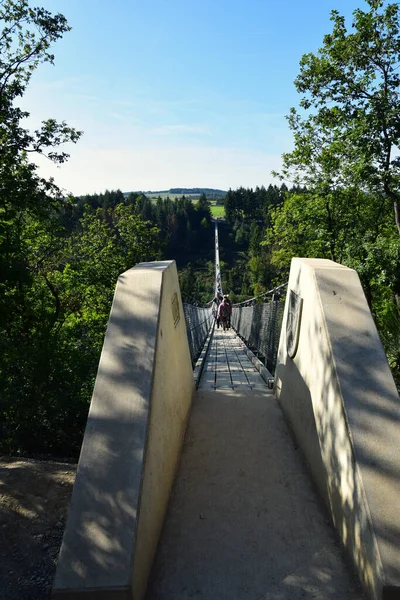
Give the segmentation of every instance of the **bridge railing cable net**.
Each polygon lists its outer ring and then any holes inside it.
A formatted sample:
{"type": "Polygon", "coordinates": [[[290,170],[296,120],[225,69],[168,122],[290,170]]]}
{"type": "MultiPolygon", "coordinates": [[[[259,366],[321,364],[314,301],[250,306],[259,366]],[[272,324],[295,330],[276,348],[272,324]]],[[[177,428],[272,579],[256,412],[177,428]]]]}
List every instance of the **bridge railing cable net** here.
{"type": "Polygon", "coordinates": [[[213,305],[212,301],[204,305],[198,304],[193,298],[183,297],[182,299],[186,325],[188,340],[192,363],[193,368],[203,348],[203,347],[214,320],[213,305]]]}
{"type": "Polygon", "coordinates": [[[277,355],[281,328],[282,324],[287,283],[285,283],[269,291],[240,303],[234,304],[232,308],[231,324],[233,328],[239,336],[261,361],[273,375],[275,372],[277,355]]]}
{"type": "MultiPolygon", "coordinates": [[[[183,294],[182,300],[185,317],[190,352],[193,368],[197,360],[200,355],[212,326],[215,322],[216,313],[217,307],[213,300],[204,305],[197,302],[195,298],[183,294]]],[[[222,292],[219,253],[218,230],[218,223],[215,221],[215,280],[214,282],[215,294],[222,292]]]]}
{"type": "MultiPolygon", "coordinates": [[[[275,371],[280,333],[283,317],[285,293],[287,282],[264,293],[232,306],[231,325],[238,335],[273,375],[275,371]]],[[[205,305],[200,305],[194,298],[182,297],[190,352],[193,368],[200,355],[209,333],[214,323],[218,306],[218,295],[222,300],[222,287],[219,252],[218,229],[218,222],[215,220],[215,290],[216,298],[205,305]]]]}

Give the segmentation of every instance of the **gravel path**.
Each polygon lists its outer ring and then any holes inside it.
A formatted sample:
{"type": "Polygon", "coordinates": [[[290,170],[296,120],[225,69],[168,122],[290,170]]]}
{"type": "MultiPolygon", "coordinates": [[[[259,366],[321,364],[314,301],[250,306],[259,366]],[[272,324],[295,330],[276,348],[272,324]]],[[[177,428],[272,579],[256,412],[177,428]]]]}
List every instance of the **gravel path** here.
{"type": "Polygon", "coordinates": [[[75,476],[76,465],[51,461],[41,461],[30,459],[0,457],[0,600],[49,600],[67,512],[75,476]]]}

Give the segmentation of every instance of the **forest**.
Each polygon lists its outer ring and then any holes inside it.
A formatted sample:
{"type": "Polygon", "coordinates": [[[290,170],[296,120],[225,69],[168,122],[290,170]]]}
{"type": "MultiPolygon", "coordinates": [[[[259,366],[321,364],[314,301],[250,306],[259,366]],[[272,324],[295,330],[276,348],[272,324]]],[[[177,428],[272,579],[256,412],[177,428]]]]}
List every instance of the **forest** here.
{"type": "MultiPolygon", "coordinates": [[[[150,198],[140,191],[126,194],[119,190],[77,197],[65,196],[52,180],[45,180],[30,157],[36,152],[61,165],[68,157],[63,145],[78,143],[82,133],[64,123],[49,119],[34,133],[23,126],[29,113],[17,107],[34,73],[42,63],[55,61],[50,49],[70,29],[65,18],[23,1],[0,3],[0,139],[0,451],[4,453],[77,457],[79,450],[117,276],[141,261],[176,259],[183,297],[203,303],[213,298],[214,252],[210,198],[203,192],[195,202],[187,196],[171,197],[150,198]]],[[[369,11],[354,11],[355,33],[348,35],[341,15],[332,12],[333,29],[318,54],[304,55],[295,85],[302,98],[297,109],[293,108],[288,118],[294,139],[294,150],[284,155],[282,169],[276,176],[279,183],[261,187],[230,189],[223,198],[226,219],[220,222],[220,245],[223,286],[234,302],[256,295],[287,281],[292,256],[329,258],[357,270],[398,386],[400,382],[400,222],[399,218],[400,164],[398,148],[400,133],[400,42],[398,5],[369,0],[369,11]]]]}

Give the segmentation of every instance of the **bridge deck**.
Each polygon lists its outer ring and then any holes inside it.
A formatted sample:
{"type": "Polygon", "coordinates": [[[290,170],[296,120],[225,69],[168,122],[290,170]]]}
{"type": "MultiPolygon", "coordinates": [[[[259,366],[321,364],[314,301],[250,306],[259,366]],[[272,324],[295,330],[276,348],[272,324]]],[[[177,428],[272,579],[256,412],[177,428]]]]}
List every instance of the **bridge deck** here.
{"type": "Polygon", "coordinates": [[[299,451],[295,447],[281,412],[272,393],[246,358],[241,341],[233,333],[216,330],[199,389],[194,400],[178,473],[148,587],[147,600],[301,600],[360,600],[364,598],[352,573],[346,565],[334,531],[315,491],[299,451]]]}
{"type": "Polygon", "coordinates": [[[220,328],[216,328],[213,335],[200,382],[199,389],[204,390],[215,389],[213,390],[235,389],[239,391],[253,390],[266,390],[267,386],[249,359],[245,351],[245,345],[237,335],[231,329],[225,332],[220,328]]]}

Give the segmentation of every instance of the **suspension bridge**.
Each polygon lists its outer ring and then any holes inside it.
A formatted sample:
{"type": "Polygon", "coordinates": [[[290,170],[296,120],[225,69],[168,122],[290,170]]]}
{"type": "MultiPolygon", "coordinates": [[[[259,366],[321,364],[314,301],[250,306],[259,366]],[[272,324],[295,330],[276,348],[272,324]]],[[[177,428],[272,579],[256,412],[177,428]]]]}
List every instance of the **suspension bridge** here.
{"type": "MultiPolygon", "coordinates": [[[[95,385],[53,591],[53,599],[133,600],[293,600],[311,598],[322,600],[388,600],[400,597],[400,456],[399,398],[356,273],[325,259],[293,259],[289,283],[232,307],[230,330],[215,327],[216,301],[204,306],[182,301],[174,261],[142,264],[119,276],[95,385]]],[[[218,226],[215,222],[215,294],[223,293],[219,253],[218,226]]]]}

